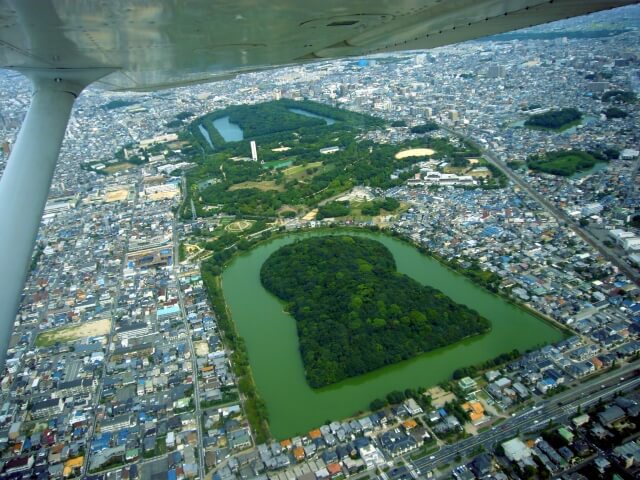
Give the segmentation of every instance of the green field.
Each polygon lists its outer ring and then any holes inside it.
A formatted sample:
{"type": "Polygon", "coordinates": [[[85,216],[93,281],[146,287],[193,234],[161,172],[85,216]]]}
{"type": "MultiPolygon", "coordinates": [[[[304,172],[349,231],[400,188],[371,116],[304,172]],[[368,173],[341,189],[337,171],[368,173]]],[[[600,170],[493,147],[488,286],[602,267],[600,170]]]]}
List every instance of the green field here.
{"type": "Polygon", "coordinates": [[[315,162],[309,163],[305,165],[299,165],[293,166],[288,168],[283,171],[284,175],[290,178],[295,178],[296,176],[300,176],[300,174],[304,174],[309,169],[318,168],[322,166],[323,162],[315,162]]]}

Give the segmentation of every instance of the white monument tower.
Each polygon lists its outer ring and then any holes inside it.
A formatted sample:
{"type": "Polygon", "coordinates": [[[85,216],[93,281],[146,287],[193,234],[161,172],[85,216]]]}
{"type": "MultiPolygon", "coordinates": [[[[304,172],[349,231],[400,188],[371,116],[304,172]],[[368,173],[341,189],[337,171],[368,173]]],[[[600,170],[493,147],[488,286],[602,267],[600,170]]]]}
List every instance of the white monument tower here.
{"type": "Polygon", "coordinates": [[[250,143],[251,147],[251,150],[252,160],[256,162],[258,161],[257,149],[256,142],[252,140],[250,143]]]}

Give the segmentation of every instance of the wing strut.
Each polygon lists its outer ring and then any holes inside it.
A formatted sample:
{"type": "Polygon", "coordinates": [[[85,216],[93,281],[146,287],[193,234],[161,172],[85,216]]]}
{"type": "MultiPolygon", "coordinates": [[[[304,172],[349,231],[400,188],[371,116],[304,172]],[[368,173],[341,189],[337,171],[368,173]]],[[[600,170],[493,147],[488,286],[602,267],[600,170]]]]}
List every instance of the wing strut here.
{"type": "Polygon", "coordinates": [[[76,71],[51,69],[47,70],[20,70],[32,80],[33,88],[32,101],[0,181],[0,368],[3,368],[21,298],[21,294],[28,272],[34,245],[64,135],[74,101],[87,84],[111,71],[106,69],[96,69],[76,71]]]}

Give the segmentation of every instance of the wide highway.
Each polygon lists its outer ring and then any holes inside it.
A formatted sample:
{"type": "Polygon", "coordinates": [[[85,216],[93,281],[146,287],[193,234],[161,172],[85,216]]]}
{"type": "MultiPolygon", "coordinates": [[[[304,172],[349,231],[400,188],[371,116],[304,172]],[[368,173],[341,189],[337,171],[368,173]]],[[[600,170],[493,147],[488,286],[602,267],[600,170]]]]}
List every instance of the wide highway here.
{"type": "MultiPolygon", "coordinates": [[[[469,455],[479,447],[483,447],[486,451],[491,451],[497,444],[521,434],[528,433],[544,428],[551,422],[560,423],[576,413],[579,408],[585,410],[599,401],[610,399],[618,392],[627,392],[640,386],[640,378],[635,373],[635,369],[640,368],[640,361],[636,361],[603,374],[582,384],[578,385],[518,414],[493,428],[477,435],[443,447],[437,452],[418,460],[410,462],[416,474],[420,475],[434,469],[439,465],[455,463],[458,456],[463,458],[469,455]]],[[[408,454],[405,459],[409,461],[408,454]]]]}

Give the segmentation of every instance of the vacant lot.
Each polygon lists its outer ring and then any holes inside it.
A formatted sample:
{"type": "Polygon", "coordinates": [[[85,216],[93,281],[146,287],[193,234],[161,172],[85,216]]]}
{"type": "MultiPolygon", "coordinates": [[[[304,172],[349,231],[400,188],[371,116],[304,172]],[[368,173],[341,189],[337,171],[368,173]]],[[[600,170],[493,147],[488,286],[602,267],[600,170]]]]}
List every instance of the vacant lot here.
{"type": "Polygon", "coordinates": [[[446,402],[452,401],[456,399],[455,395],[452,393],[444,390],[438,386],[432,388],[427,390],[427,394],[431,396],[432,400],[432,404],[435,408],[439,408],[445,405],[446,402]]]}
{"type": "Polygon", "coordinates": [[[202,357],[206,356],[209,352],[208,343],[204,341],[197,341],[199,342],[194,342],[194,346],[196,353],[197,356],[202,357]]]}
{"type": "Polygon", "coordinates": [[[36,346],[49,346],[59,342],[71,342],[83,338],[93,336],[102,336],[108,334],[111,328],[111,319],[103,319],[95,321],[47,331],[40,333],[36,339],[36,346]]]}
{"type": "Polygon", "coordinates": [[[104,198],[107,203],[123,201],[127,199],[129,195],[129,191],[126,189],[122,189],[118,190],[112,191],[106,193],[104,198]]]}

